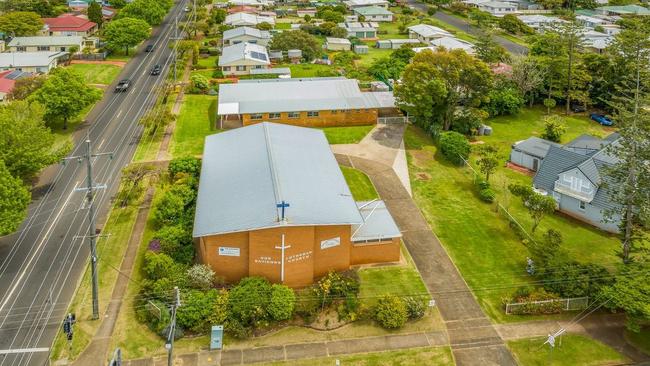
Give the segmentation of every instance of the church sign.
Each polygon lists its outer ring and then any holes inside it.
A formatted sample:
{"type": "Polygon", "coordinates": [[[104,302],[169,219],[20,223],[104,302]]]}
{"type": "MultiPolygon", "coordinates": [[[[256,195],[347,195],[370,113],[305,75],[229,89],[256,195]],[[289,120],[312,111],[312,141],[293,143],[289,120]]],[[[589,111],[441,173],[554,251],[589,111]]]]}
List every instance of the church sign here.
{"type": "Polygon", "coordinates": [[[240,248],[234,247],[219,247],[218,252],[219,256],[230,256],[239,257],[240,255],[240,248]]]}
{"type": "Polygon", "coordinates": [[[321,250],[330,248],[335,247],[340,245],[340,237],[334,237],[336,238],[328,239],[324,240],[320,242],[320,246],[321,250]]]}

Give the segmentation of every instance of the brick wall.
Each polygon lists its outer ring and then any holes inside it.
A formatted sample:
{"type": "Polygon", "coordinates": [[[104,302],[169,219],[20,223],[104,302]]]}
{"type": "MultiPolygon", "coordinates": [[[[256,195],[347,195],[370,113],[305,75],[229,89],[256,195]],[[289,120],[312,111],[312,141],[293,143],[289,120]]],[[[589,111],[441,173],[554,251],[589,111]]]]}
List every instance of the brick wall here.
{"type": "Polygon", "coordinates": [[[318,117],[309,117],[307,111],[299,112],[299,117],[290,119],[287,112],[280,113],[280,118],[270,118],[269,113],[263,113],[259,119],[252,119],[250,114],[242,114],[242,121],[244,126],[250,125],[264,121],[288,124],[297,126],[316,127],[350,126],[361,125],[371,125],[376,124],[378,113],[378,109],[363,109],[359,110],[319,111],[318,117]]]}

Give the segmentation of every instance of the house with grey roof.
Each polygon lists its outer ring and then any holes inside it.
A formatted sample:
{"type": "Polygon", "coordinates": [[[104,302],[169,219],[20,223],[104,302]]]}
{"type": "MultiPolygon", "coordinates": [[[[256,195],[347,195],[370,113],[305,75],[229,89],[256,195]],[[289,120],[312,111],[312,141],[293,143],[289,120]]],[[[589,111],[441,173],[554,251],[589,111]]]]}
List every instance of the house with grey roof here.
{"type": "Polygon", "coordinates": [[[408,27],[409,35],[409,39],[416,39],[423,43],[428,44],[433,40],[437,38],[446,37],[452,37],[453,35],[449,32],[441,28],[433,26],[426,24],[419,24],[408,27]]]}
{"type": "Polygon", "coordinates": [[[262,23],[267,23],[271,25],[275,25],[275,20],[273,17],[263,16],[256,15],[243,12],[238,12],[231,14],[227,15],[224,24],[235,27],[246,26],[254,27],[262,23]]]}
{"type": "Polygon", "coordinates": [[[363,16],[365,19],[365,21],[390,22],[393,20],[393,13],[387,9],[383,7],[377,6],[366,6],[362,7],[358,7],[353,9],[354,14],[358,16],[363,16]]]}
{"type": "Polygon", "coordinates": [[[344,22],[337,25],[347,31],[347,37],[355,37],[361,39],[377,39],[377,31],[379,27],[378,23],[374,22],[344,22]]]}
{"type": "Polygon", "coordinates": [[[70,55],[66,52],[5,52],[0,54],[0,71],[9,70],[16,70],[33,73],[47,73],[52,69],[58,66],[59,62],[66,59],[70,55]]]}
{"type": "Polygon", "coordinates": [[[508,2],[494,1],[489,1],[478,4],[478,9],[487,12],[496,17],[502,17],[508,14],[512,14],[517,12],[517,6],[512,3],[508,2]]]}
{"type": "Polygon", "coordinates": [[[620,136],[615,133],[601,139],[586,135],[580,136],[564,146],[550,144],[546,153],[533,180],[533,186],[538,191],[552,196],[557,203],[557,209],[568,215],[610,232],[617,232],[620,218],[607,218],[607,212],[617,206],[609,199],[607,169],[618,163],[617,157],[613,156],[608,148],[611,144],[616,144],[620,136]]]}
{"type": "Polygon", "coordinates": [[[76,48],[75,52],[79,52],[83,49],[84,43],[84,38],[80,36],[34,36],[30,37],[14,37],[7,46],[11,52],[70,52],[76,48]]]}
{"type": "Polygon", "coordinates": [[[375,6],[379,7],[388,8],[389,4],[390,3],[386,0],[348,0],[343,2],[349,9],[353,9],[361,7],[375,6]]]}
{"type": "Polygon", "coordinates": [[[538,171],[541,162],[545,157],[551,146],[561,147],[563,145],[537,137],[530,137],[528,139],[516,142],[512,147],[510,154],[510,162],[514,164],[528,169],[532,171],[538,171]]]}
{"type": "Polygon", "coordinates": [[[247,26],[242,26],[224,31],[222,36],[223,42],[223,47],[225,47],[244,42],[261,45],[267,47],[271,39],[271,35],[270,32],[247,26]]]}
{"type": "Polygon", "coordinates": [[[385,204],[379,200],[356,202],[349,188],[322,130],[265,122],[257,124],[208,136],[205,140],[193,231],[199,261],[208,265],[228,282],[235,282],[246,276],[262,276],[273,282],[295,287],[307,286],[330,271],[348,270],[352,265],[400,261],[400,232],[385,204]]]}
{"type": "Polygon", "coordinates": [[[226,120],[237,121],[245,126],[265,121],[313,127],[368,125],[376,124],[379,117],[393,114],[396,110],[395,99],[392,92],[361,92],[357,80],[340,77],[324,77],[320,78],[264,79],[242,80],[235,84],[222,84],[219,89],[217,113],[220,125],[226,120]]]}
{"type": "Polygon", "coordinates": [[[222,53],[218,61],[218,65],[221,69],[224,75],[249,75],[252,69],[265,69],[269,68],[270,62],[266,47],[259,45],[245,42],[236,44],[223,48],[222,53]]]}

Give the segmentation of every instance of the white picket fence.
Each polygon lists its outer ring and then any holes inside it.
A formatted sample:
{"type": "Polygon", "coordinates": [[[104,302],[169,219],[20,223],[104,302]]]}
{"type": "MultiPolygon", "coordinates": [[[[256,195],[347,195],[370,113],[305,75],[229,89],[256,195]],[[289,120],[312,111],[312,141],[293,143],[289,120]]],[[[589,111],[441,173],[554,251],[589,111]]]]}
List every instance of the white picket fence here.
{"type": "Polygon", "coordinates": [[[516,309],[526,306],[543,306],[544,304],[559,303],[563,304],[562,309],[564,311],[568,311],[581,310],[586,309],[589,305],[589,297],[579,297],[575,298],[553,299],[547,300],[535,301],[515,303],[508,303],[505,308],[506,314],[511,314],[513,311],[517,313],[516,309]]]}
{"type": "Polygon", "coordinates": [[[405,116],[400,116],[396,117],[378,117],[377,122],[377,124],[403,124],[410,123],[409,117],[405,116]]]}

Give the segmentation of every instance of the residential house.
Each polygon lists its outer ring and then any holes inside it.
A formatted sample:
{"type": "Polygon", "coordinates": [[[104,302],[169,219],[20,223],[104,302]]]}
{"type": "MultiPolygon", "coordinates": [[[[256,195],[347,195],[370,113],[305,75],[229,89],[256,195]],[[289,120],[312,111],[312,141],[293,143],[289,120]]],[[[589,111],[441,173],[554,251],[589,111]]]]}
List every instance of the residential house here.
{"type": "Polygon", "coordinates": [[[15,85],[16,80],[26,77],[32,76],[31,73],[15,70],[8,70],[0,72],[0,102],[5,101],[6,97],[13,89],[15,85]]]}
{"type": "Polygon", "coordinates": [[[412,26],[408,27],[409,35],[409,39],[417,39],[423,43],[428,44],[434,39],[444,37],[450,37],[454,35],[445,30],[438,27],[433,26],[425,24],[419,24],[412,26]]]}
{"type": "Polygon", "coordinates": [[[238,13],[242,12],[243,13],[256,14],[256,15],[260,13],[260,11],[258,8],[249,6],[234,6],[227,9],[227,13],[230,14],[238,13]]]}
{"type": "Polygon", "coordinates": [[[601,53],[610,45],[614,38],[611,35],[593,30],[586,29],[582,32],[583,38],[583,42],[586,47],[590,49],[594,52],[601,53]]]}
{"type": "Polygon", "coordinates": [[[609,145],[618,143],[619,135],[615,133],[603,139],[583,135],[562,147],[552,145],[545,156],[533,181],[534,188],[538,191],[552,196],[557,203],[557,209],[566,214],[610,232],[617,232],[620,218],[607,218],[607,211],[616,208],[616,203],[611,201],[607,186],[608,178],[606,172],[608,168],[618,163],[618,158],[612,155],[608,149],[609,145]]]}
{"type": "Polygon", "coordinates": [[[223,49],[218,61],[218,65],[221,69],[224,75],[249,75],[252,69],[265,69],[269,68],[270,62],[266,48],[263,46],[244,42],[225,47],[223,49]]]}
{"type": "Polygon", "coordinates": [[[488,1],[478,5],[478,9],[487,12],[496,17],[502,17],[508,14],[513,14],[517,12],[517,6],[511,3],[498,1],[488,1]]]}
{"type": "Polygon", "coordinates": [[[453,50],[460,49],[464,51],[469,54],[475,54],[474,45],[466,41],[458,39],[454,37],[443,37],[434,39],[429,43],[433,46],[423,47],[417,47],[412,49],[417,53],[427,49],[434,51],[443,48],[450,51],[453,50]]]}
{"type": "Polygon", "coordinates": [[[596,13],[604,15],[617,15],[615,16],[631,15],[646,16],[650,15],[650,9],[643,7],[639,5],[625,5],[621,6],[605,6],[594,9],[596,13]]]}
{"type": "Polygon", "coordinates": [[[273,6],[274,2],[270,0],[229,0],[228,3],[232,6],[245,6],[259,8],[266,6],[273,6]]]}
{"type": "Polygon", "coordinates": [[[42,18],[45,29],[45,34],[51,36],[76,36],[87,37],[93,34],[98,28],[97,24],[83,17],[70,14],[63,14],[55,18],[42,18]]]}
{"type": "Polygon", "coordinates": [[[530,15],[517,15],[518,19],[528,26],[539,32],[543,32],[544,30],[554,26],[554,25],[565,22],[567,22],[557,17],[551,16],[547,16],[536,14],[530,15]]]}
{"type": "Polygon", "coordinates": [[[271,17],[259,16],[258,15],[241,12],[227,15],[224,24],[229,25],[234,27],[247,26],[254,27],[261,23],[267,23],[275,26],[275,19],[271,17]]]}
{"type": "Polygon", "coordinates": [[[528,139],[516,142],[512,146],[509,162],[532,171],[538,171],[540,164],[546,156],[551,146],[561,147],[563,145],[537,137],[530,137],[528,139]]]}
{"type": "Polygon", "coordinates": [[[489,1],[491,0],[461,0],[461,4],[462,3],[470,7],[477,8],[481,4],[489,1]]]}
{"type": "Polygon", "coordinates": [[[347,31],[347,37],[354,37],[358,38],[362,40],[369,40],[377,38],[377,32],[379,25],[375,22],[347,22],[343,23],[340,23],[337,25],[347,31]]]}
{"type": "Polygon", "coordinates": [[[5,52],[0,54],[0,71],[9,70],[15,70],[33,73],[48,73],[53,68],[57,67],[60,62],[68,57],[68,52],[5,52]]]}
{"type": "Polygon", "coordinates": [[[395,114],[396,108],[392,92],[361,92],[357,80],[339,77],[329,78],[265,79],[255,80],[241,80],[236,84],[222,84],[219,89],[218,106],[217,114],[222,122],[236,120],[245,126],[265,121],[312,127],[371,125],[377,123],[378,117],[395,114]]]}
{"type": "Polygon", "coordinates": [[[365,19],[365,21],[384,22],[389,22],[393,21],[393,13],[387,9],[383,7],[375,6],[368,6],[366,7],[361,7],[353,8],[353,12],[358,16],[363,16],[365,19]]]}
{"type": "Polygon", "coordinates": [[[316,8],[301,8],[296,10],[296,13],[298,17],[303,18],[307,15],[308,15],[313,18],[314,17],[315,17],[317,12],[316,8]]]}
{"type": "Polygon", "coordinates": [[[329,51],[347,51],[351,50],[351,41],[345,38],[340,38],[326,37],[325,49],[329,51]]]}
{"type": "Polygon", "coordinates": [[[84,48],[84,39],[80,36],[34,36],[32,37],[14,37],[8,45],[10,52],[46,52],[55,51],[68,52],[72,53],[72,51],[79,52],[84,48]]]}
{"type": "Polygon", "coordinates": [[[223,47],[225,47],[244,42],[253,44],[257,44],[267,47],[271,39],[271,35],[269,31],[264,31],[251,27],[245,26],[243,27],[239,27],[227,30],[224,32],[222,37],[223,41],[223,47]]]}
{"type": "Polygon", "coordinates": [[[353,9],[362,7],[375,6],[386,8],[388,8],[389,4],[390,3],[386,0],[348,0],[343,3],[347,5],[349,9],[353,9]]]}
{"type": "Polygon", "coordinates": [[[264,122],[253,125],[208,136],[205,140],[193,230],[198,261],[210,266],[217,276],[229,283],[234,283],[247,276],[261,276],[275,283],[282,283],[291,287],[305,287],[331,271],[344,271],[355,265],[400,261],[400,231],[383,201],[379,200],[355,202],[335,157],[322,130],[264,122]]]}

